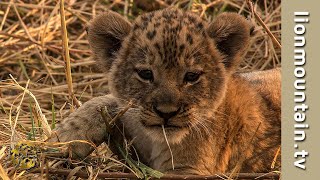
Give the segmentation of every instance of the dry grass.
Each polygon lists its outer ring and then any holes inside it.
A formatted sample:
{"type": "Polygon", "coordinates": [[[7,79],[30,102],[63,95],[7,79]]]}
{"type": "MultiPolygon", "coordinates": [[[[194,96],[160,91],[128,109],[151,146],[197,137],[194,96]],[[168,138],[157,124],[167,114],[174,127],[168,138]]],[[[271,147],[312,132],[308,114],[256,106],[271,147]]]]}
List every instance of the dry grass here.
{"type": "MultiPolygon", "coordinates": [[[[84,102],[94,97],[108,93],[108,80],[106,76],[96,70],[94,61],[89,58],[91,53],[86,37],[85,26],[88,21],[98,14],[109,9],[119,12],[131,20],[139,14],[173,5],[198,13],[201,17],[210,20],[217,14],[226,11],[233,11],[244,15],[251,19],[256,26],[255,33],[239,71],[247,71],[272,68],[280,65],[281,59],[280,48],[275,39],[280,41],[281,18],[280,13],[280,0],[271,1],[260,0],[251,7],[243,0],[159,0],[152,1],[148,0],[66,0],[64,6],[64,12],[60,11],[59,0],[5,0],[0,2],[0,123],[0,142],[1,146],[0,155],[0,174],[3,179],[13,179],[20,176],[24,178],[30,177],[45,178],[43,174],[35,174],[25,171],[17,170],[8,158],[9,149],[14,147],[15,143],[22,140],[35,140],[39,142],[37,146],[46,150],[46,146],[40,143],[50,134],[56,123],[68,115],[75,105],[79,105],[77,100],[84,102]],[[274,38],[270,37],[265,28],[269,29],[274,38]]],[[[104,163],[98,161],[90,163],[84,162],[72,167],[78,167],[72,173],[85,168],[93,180],[98,172],[122,171],[127,165],[111,157],[106,147],[102,146],[93,158],[104,156],[104,163]]],[[[56,158],[49,163],[41,162],[42,167],[46,166],[55,167],[61,166],[61,161],[56,158]]]]}

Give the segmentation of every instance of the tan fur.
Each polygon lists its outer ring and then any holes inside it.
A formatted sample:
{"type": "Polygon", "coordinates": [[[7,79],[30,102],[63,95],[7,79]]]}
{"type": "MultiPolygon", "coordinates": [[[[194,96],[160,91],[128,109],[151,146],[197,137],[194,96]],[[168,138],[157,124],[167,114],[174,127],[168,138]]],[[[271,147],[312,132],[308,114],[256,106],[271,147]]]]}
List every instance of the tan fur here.
{"type": "MultiPolygon", "coordinates": [[[[207,23],[194,14],[185,12],[173,8],[169,8],[140,16],[131,24],[116,13],[110,12],[101,15],[91,22],[88,27],[89,43],[94,53],[94,57],[109,74],[110,95],[94,98],[83,105],[66,119],[57,129],[59,140],[64,141],[76,139],[89,140],[98,145],[105,141],[107,136],[104,123],[100,114],[96,109],[102,106],[107,106],[113,116],[124,107],[129,100],[133,100],[135,105],[126,112],[116,124],[124,130],[126,137],[132,140],[141,161],[154,168],[163,172],[182,174],[210,174],[230,172],[237,166],[241,167],[241,172],[268,172],[276,151],[280,145],[280,69],[261,72],[245,73],[234,73],[237,67],[250,38],[251,25],[241,16],[233,13],[225,13],[220,15],[211,23],[207,23]],[[172,150],[175,169],[172,169],[171,156],[161,128],[163,124],[172,150]],[[139,73],[144,70],[151,70],[152,78],[147,79],[139,73]],[[194,82],[186,75],[191,72],[199,75],[194,82]]],[[[75,154],[82,158],[86,156],[93,150],[88,145],[75,144],[73,148],[75,154]]],[[[122,136],[114,132],[111,137],[121,142],[122,136]]],[[[58,141],[55,136],[51,141],[58,141]]]]}

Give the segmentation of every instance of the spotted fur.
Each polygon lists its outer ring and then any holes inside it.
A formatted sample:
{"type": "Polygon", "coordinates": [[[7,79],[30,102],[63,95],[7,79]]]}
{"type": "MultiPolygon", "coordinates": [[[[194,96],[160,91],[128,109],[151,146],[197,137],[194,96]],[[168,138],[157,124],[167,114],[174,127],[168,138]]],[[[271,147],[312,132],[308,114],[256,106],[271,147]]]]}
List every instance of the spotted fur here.
{"type": "MultiPolygon", "coordinates": [[[[105,141],[107,133],[101,115],[96,111],[97,107],[106,106],[111,110],[113,115],[125,106],[129,100],[133,100],[134,104],[118,121],[117,125],[123,128],[127,138],[131,139],[139,155],[139,159],[151,167],[164,172],[182,174],[200,174],[204,175],[230,172],[237,167],[242,172],[269,172],[275,154],[280,145],[280,69],[260,72],[238,74],[234,73],[250,40],[251,24],[240,15],[232,13],[224,13],[216,17],[214,21],[210,23],[191,13],[171,8],[140,15],[132,24],[119,15],[110,11],[103,14],[91,21],[88,27],[89,42],[95,59],[109,76],[110,95],[94,98],[83,105],[66,119],[57,129],[58,140],[65,141],[75,139],[89,140],[98,145],[105,141]],[[172,159],[162,131],[161,125],[164,126],[173,155],[174,170],[171,163],[172,159]],[[138,73],[145,70],[149,71],[146,77],[138,73]]],[[[88,155],[92,150],[91,146],[76,144],[73,149],[75,154],[81,157],[88,155]]],[[[123,137],[114,133],[112,137],[120,141],[123,137]]],[[[56,136],[53,141],[57,140],[56,136]]]]}

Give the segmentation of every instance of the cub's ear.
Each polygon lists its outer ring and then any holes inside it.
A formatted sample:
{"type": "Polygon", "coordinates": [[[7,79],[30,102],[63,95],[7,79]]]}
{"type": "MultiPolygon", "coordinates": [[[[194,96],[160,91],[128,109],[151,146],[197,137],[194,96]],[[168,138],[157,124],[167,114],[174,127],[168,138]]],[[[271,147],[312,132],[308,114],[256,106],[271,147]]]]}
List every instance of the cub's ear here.
{"type": "Polygon", "coordinates": [[[235,13],[224,13],[216,17],[215,21],[210,24],[207,30],[207,32],[212,39],[214,40],[218,50],[225,56],[224,64],[227,69],[235,69],[240,62],[240,58],[243,54],[244,51],[247,47],[249,43],[250,37],[253,27],[244,17],[235,13]]]}
{"type": "Polygon", "coordinates": [[[120,15],[111,11],[102,14],[98,16],[91,21],[89,23],[87,27],[88,38],[91,49],[93,52],[93,57],[99,64],[103,71],[108,71],[111,67],[112,63],[115,57],[122,45],[123,40],[129,33],[131,29],[131,24],[125,19],[120,15]]]}

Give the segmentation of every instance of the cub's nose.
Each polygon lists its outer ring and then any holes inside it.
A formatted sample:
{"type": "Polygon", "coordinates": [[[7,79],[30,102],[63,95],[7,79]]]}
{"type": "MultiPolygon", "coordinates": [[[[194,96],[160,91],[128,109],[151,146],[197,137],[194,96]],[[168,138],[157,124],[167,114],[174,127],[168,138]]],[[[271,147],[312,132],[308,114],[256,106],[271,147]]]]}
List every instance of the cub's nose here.
{"type": "Polygon", "coordinates": [[[156,114],[160,117],[164,119],[166,123],[170,118],[171,118],[175,116],[179,113],[180,109],[180,107],[176,107],[164,106],[154,106],[153,108],[156,114]]]}

